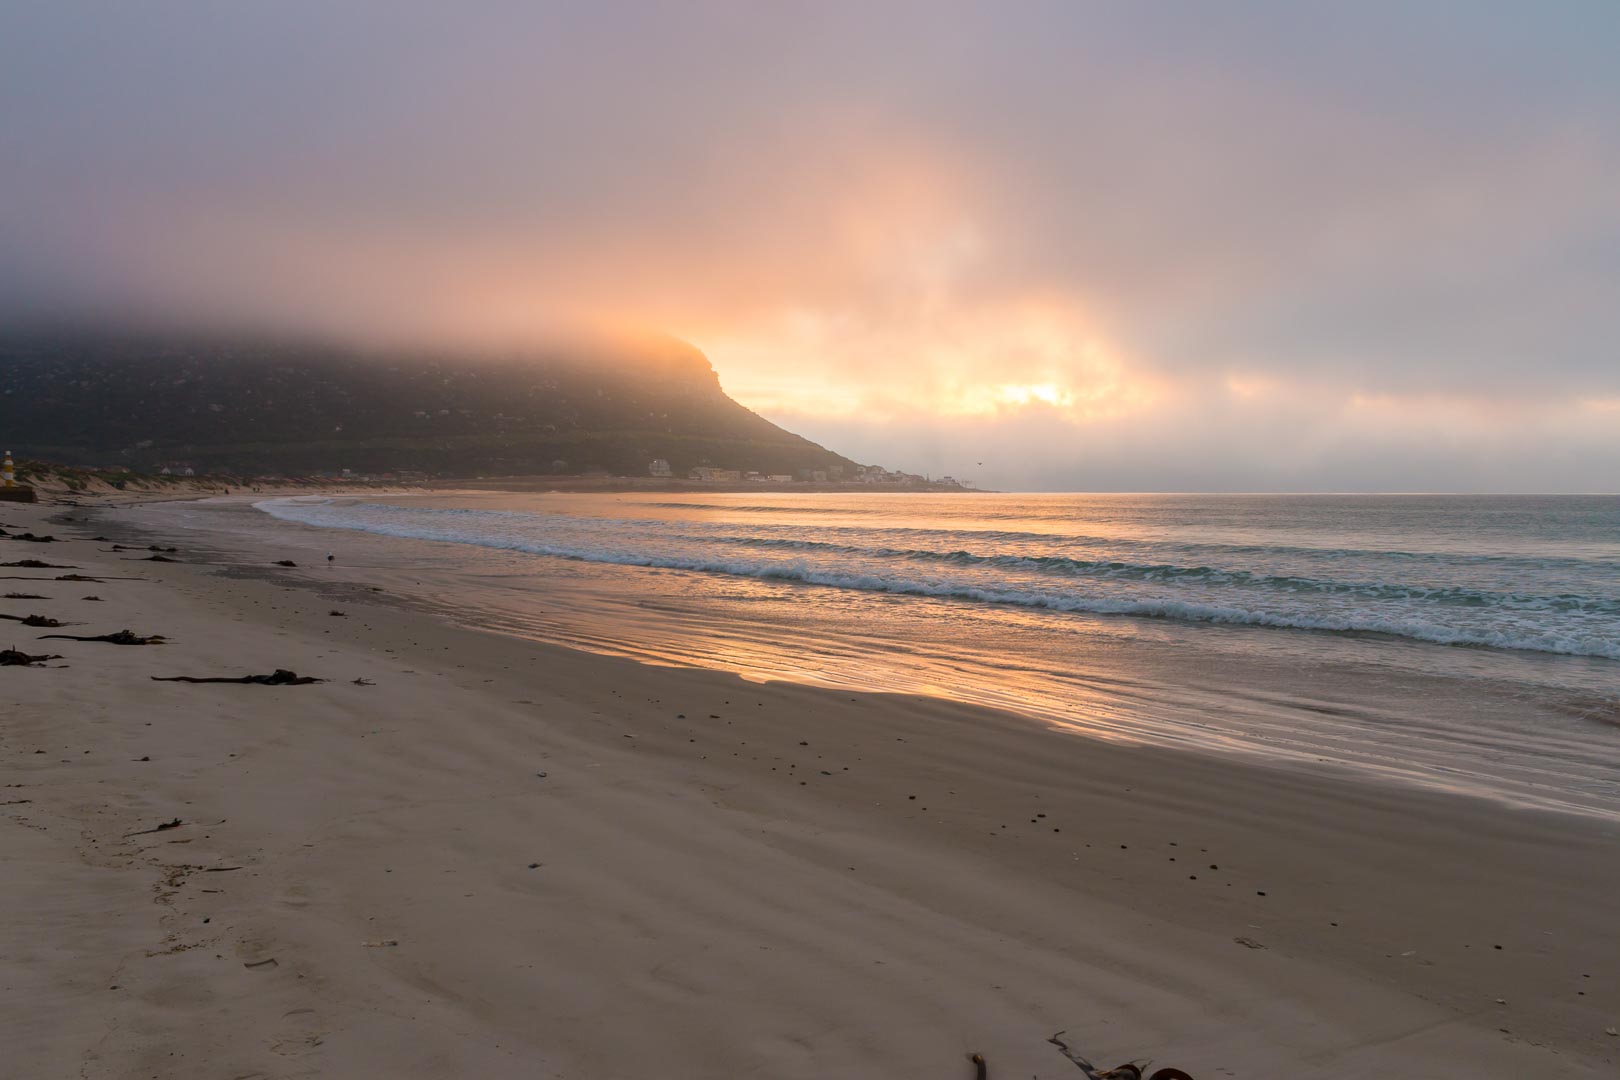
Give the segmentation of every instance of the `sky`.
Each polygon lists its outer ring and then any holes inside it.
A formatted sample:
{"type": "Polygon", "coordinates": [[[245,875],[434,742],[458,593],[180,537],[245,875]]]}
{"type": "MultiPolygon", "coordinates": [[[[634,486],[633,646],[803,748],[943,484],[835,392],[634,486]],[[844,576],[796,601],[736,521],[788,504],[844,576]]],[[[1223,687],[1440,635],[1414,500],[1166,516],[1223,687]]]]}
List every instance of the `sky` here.
{"type": "Polygon", "coordinates": [[[0,306],[5,312],[152,310],[388,341],[540,339],[577,326],[673,334],[702,348],[738,401],[855,459],[1007,489],[1616,491],[1620,470],[1620,2],[1410,2],[713,3],[281,2],[277,4],[17,2],[0,6],[0,306]]]}

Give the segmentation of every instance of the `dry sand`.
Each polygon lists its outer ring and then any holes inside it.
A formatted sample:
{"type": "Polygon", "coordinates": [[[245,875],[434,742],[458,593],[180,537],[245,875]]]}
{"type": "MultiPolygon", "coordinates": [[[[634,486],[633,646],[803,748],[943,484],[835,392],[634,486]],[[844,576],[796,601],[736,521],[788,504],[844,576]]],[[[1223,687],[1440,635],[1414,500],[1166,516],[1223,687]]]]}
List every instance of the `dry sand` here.
{"type": "MultiPolygon", "coordinates": [[[[0,612],[79,621],[66,632],[167,634],[170,644],[140,647],[35,639],[44,632],[4,622],[0,644],[64,655],[44,667],[0,669],[0,894],[0,1077],[965,1078],[979,1050],[996,1078],[1080,1076],[1044,1039],[1056,1030],[1103,1065],[1147,1057],[1198,1077],[1615,1077],[1620,1005],[1620,826],[1238,759],[1115,745],[936,700],[748,683],[720,673],[655,668],[462,629],[349,585],[342,564],[226,575],[174,535],[174,565],[84,539],[41,545],[0,540],[0,554],[139,578],[82,585],[51,580],[62,570],[5,569],[4,588],[49,598],[0,601],[0,612]],[[319,685],[281,687],[151,682],[149,675],[262,674],[281,667],[328,679],[319,685]]],[[[81,538],[111,525],[49,522],[61,508],[0,506],[0,524],[81,538]]]]}

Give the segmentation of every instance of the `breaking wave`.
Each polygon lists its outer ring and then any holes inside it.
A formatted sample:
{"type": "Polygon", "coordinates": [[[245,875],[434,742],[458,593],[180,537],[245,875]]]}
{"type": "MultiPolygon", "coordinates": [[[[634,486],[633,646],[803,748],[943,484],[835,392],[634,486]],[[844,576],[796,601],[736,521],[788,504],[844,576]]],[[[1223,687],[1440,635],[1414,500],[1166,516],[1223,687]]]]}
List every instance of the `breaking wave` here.
{"type": "MultiPolygon", "coordinates": [[[[411,539],[457,543],[585,562],[675,570],[1039,610],[1177,620],[1182,622],[1390,636],[1429,643],[1620,659],[1620,597],[1475,588],[1456,584],[1419,584],[1270,573],[1246,567],[974,550],[956,546],[904,547],[847,542],[862,532],[869,540],[892,537],[897,530],[805,526],[796,537],[756,528],[757,535],[737,535],[737,525],[681,520],[596,518],[503,511],[422,508],[297,496],[260,502],[256,508],[284,520],[411,539]]],[[[1400,566],[1405,552],[1375,552],[1377,559],[1400,566]]],[[[1226,552],[1292,550],[1233,544],[1226,552]]],[[[965,533],[944,529],[930,531],[960,541],[965,533]]],[[[978,543],[986,534],[968,533],[978,543]]]]}

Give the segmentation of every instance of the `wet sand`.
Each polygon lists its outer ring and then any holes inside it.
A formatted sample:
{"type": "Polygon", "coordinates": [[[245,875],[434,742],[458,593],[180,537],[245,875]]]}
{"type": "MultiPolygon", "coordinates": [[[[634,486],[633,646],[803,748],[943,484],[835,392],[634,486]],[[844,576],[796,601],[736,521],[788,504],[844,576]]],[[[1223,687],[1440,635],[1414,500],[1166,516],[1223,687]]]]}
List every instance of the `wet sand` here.
{"type": "MultiPolygon", "coordinates": [[[[1104,743],[1006,715],[915,696],[847,694],[578,653],[470,630],[391,604],[338,556],[335,568],[309,566],[307,552],[243,551],[232,574],[173,534],[174,564],[82,539],[50,545],[0,540],[4,560],[38,558],[78,570],[7,568],[3,587],[48,598],[0,601],[0,613],[75,621],[63,632],[166,634],[162,646],[36,640],[48,631],[6,622],[5,644],[64,658],[2,673],[0,865],[8,916],[0,926],[0,1042],[17,1077],[971,1077],[970,1052],[984,1053],[993,1078],[1079,1076],[1045,1039],[1055,1031],[1102,1065],[1149,1057],[1198,1077],[1612,1077],[1620,1051],[1620,932],[1615,927],[1620,825],[1232,758],[1104,743]],[[154,683],[150,675],[245,675],[282,668],[329,680],[305,687],[154,683]],[[105,577],[99,584],[54,581],[67,572],[105,577]]],[[[3,506],[7,530],[134,538],[105,519],[52,524],[61,508],[3,506]]]]}

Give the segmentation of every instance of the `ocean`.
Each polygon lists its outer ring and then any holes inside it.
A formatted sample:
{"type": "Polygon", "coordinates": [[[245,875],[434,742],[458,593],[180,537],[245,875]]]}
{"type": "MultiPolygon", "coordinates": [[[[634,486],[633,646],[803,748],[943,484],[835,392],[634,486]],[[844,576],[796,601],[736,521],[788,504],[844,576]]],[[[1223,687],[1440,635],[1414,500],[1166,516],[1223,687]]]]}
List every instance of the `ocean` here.
{"type": "Polygon", "coordinates": [[[254,504],[269,519],[306,528],[370,534],[366,559],[401,570],[416,598],[472,625],[656,663],[695,665],[853,689],[917,693],[994,706],[1091,736],[1280,758],[1314,768],[1349,769],[1541,807],[1620,816],[1620,496],[799,494],[760,491],[722,494],[487,492],[400,496],[270,498],[254,504]]]}

